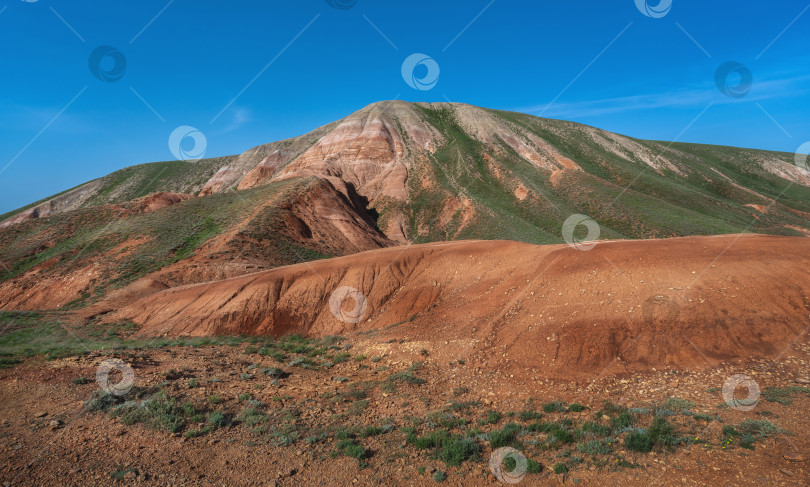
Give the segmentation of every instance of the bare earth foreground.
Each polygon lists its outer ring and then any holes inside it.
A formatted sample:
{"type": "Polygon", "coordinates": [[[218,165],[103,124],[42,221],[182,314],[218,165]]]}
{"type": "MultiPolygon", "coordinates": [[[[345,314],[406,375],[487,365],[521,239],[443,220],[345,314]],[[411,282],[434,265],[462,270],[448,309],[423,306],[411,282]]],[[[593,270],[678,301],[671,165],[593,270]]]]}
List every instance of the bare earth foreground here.
{"type": "Polygon", "coordinates": [[[472,241],[396,247],[270,270],[226,280],[166,289],[138,282],[98,304],[58,318],[76,334],[89,325],[135,323],[120,346],[52,360],[34,357],[0,371],[0,481],[13,485],[99,485],[141,483],[155,485],[478,485],[500,484],[488,467],[493,450],[513,446],[531,461],[523,485],[809,485],[810,340],[810,238],[728,235],[648,241],[602,241],[591,250],[493,241],[472,241]],[[133,367],[135,386],[124,396],[102,394],[95,379],[99,364],[116,357],[133,367]],[[749,376],[735,391],[733,375],[749,376]],[[193,338],[239,334],[242,338],[193,338]]]}

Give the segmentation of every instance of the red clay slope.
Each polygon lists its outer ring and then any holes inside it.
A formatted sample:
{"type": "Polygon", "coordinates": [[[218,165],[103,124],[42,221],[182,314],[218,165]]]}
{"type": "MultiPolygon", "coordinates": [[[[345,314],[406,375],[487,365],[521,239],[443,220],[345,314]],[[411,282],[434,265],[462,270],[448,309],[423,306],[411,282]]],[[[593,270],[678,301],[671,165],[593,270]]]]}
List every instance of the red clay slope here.
{"type": "Polygon", "coordinates": [[[599,373],[610,365],[612,373],[661,366],[696,366],[726,359],[777,356],[810,325],[810,239],[754,235],[728,235],[663,240],[602,242],[590,251],[580,251],[563,245],[539,246],[503,241],[467,241],[381,249],[340,258],[285,267],[228,280],[169,289],[144,298],[114,313],[113,319],[131,319],[141,326],[141,335],[286,334],[321,335],[376,330],[380,343],[395,338],[434,344],[450,356],[531,376],[568,376],[599,373]],[[330,311],[330,295],[344,285],[364,293],[367,307],[360,323],[351,323],[352,299],[345,301],[343,321],[330,311]]]}

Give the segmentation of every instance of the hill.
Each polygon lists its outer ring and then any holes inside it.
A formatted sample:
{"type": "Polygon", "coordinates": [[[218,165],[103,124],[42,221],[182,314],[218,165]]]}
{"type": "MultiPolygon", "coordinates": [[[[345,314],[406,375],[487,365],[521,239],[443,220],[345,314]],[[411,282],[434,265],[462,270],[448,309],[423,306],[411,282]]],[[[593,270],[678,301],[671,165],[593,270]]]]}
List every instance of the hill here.
{"type": "Polygon", "coordinates": [[[190,162],[163,162],[130,167],[1,217],[0,254],[5,272],[0,283],[0,308],[27,309],[83,306],[146,277],[149,285],[169,287],[231,277],[259,270],[401,244],[474,239],[503,239],[535,244],[563,243],[563,223],[573,214],[586,214],[598,223],[601,239],[641,239],[748,232],[797,236],[810,234],[810,173],[793,165],[793,155],[755,150],[637,140],[579,124],[450,103],[379,102],[301,137],[254,147],[241,155],[190,162]]]}

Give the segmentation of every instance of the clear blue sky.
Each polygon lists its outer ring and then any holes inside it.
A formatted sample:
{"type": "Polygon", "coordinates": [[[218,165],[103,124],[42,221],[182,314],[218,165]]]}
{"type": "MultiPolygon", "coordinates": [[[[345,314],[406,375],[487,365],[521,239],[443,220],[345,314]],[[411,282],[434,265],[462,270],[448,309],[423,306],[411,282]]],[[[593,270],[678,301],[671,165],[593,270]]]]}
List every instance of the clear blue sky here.
{"type": "MultiPolygon", "coordinates": [[[[332,8],[326,0],[265,1],[147,0],[132,2],[92,0],[0,0],[0,125],[0,213],[130,165],[174,158],[168,147],[169,134],[181,124],[198,128],[207,137],[206,157],[239,153],[259,144],[305,133],[378,100],[455,101],[576,121],[636,137],[742,146],[791,152],[810,139],[810,0],[783,0],[779,2],[674,0],[670,10],[658,18],[646,17],[633,0],[540,1],[536,0],[412,0],[406,1],[330,0],[349,9],[332,8]],[[400,71],[404,60],[415,52],[431,56],[441,69],[437,85],[420,92],[407,85],[400,71]],[[126,70],[118,82],[102,82],[88,69],[90,53],[103,44],[117,48],[126,59],[126,70]],[[714,82],[717,68],[730,60],[740,63],[754,76],[750,91],[740,99],[723,95],[714,82]]],[[[109,56],[102,61],[101,71],[110,70],[116,62],[109,56]]],[[[731,88],[741,79],[739,70],[731,72],[731,88]]]]}

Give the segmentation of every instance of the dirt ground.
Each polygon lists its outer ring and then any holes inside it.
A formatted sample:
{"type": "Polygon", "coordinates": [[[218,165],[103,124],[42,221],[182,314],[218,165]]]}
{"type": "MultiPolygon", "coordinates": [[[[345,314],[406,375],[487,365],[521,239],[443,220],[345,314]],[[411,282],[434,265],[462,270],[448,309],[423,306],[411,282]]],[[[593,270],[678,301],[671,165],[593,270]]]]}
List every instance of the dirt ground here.
{"type": "Polygon", "coordinates": [[[501,485],[487,466],[493,449],[483,440],[479,455],[455,468],[408,443],[402,429],[435,411],[462,402],[471,406],[456,411],[468,420],[467,426],[489,431],[507,423],[530,424],[519,416],[509,417],[509,411],[537,410],[544,421],[600,421],[606,399],[619,407],[645,408],[674,396],[694,403],[691,414],[705,414],[713,418],[704,422],[676,411],[672,419],[697,440],[672,450],[655,448],[649,453],[630,452],[621,441],[608,456],[579,453],[576,447],[546,450],[524,438],[526,456],[539,462],[543,471],[525,476],[520,485],[809,485],[810,477],[807,455],[810,444],[810,395],[802,390],[810,377],[810,344],[805,334],[775,360],[733,361],[684,369],[659,369],[648,373],[595,375],[574,380],[528,380],[481,369],[455,356],[453,348],[425,341],[390,340],[386,334],[352,334],[339,347],[352,357],[330,367],[303,368],[289,365],[247,346],[172,347],[128,352],[105,352],[51,361],[32,358],[13,368],[0,370],[0,483],[9,485],[432,485],[432,471],[446,472],[446,486],[501,485]],[[143,424],[127,424],[107,413],[87,411],[83,403],[99,389],[95,374],[101,361],[116,356],[132,366],[136,387],[159,387],[174,398],[237,417],[249,406],[245,394],[268,410],[271,432],[284,411],[296,410],[292,423],[301,434],[291,445],[279,446],[267,433],[253,431],[244,423],[234,423],[198,436],[176,433],[152,429],[143,424]],[[724,425],[736,425],[747,419],[772,421],[782,432],[756,441],[752,451],[733,443],[726,449],[720,437],[724,425]],[[734,374],[748,374],[764,393],[752,411],[739,411],[725,406],[721,390],[725,381],[734,374]],[[384,424],[392,424],[390,431],[356,439],[369,451],[363,462],[337,453],[339,429],[384,424]],[[402,383],[393,390],[379,386],[393,374],[410,370],[425,383],[402,383]],[[541,405],[557,400],[586,407],[580,412],[543,412],[541,405]],[[765,400],[766,389],[795,388],[787,404],[765,400]],[[568,473],[553,473],[553,464],[571,459],[571,452],[582,461],[570,463],[568,473]],[[476,423],[491,410],[504,413],[497,425],[476,423]],[[364,386],[364,408],[356,408],[357,397],[349,397],[357,384],[364,386]],[[274,366],[290,374],[277,380],[259,371],[274,366]],[[626,459],[628,467],[610,465],[614,458],[626,459]],[[304,439],[320,435],[320,440],[311,442],[304,439]]]}

